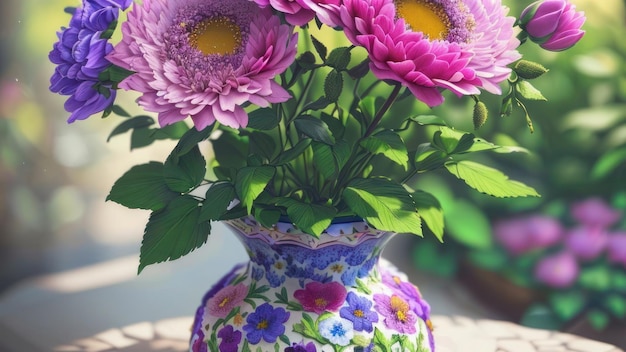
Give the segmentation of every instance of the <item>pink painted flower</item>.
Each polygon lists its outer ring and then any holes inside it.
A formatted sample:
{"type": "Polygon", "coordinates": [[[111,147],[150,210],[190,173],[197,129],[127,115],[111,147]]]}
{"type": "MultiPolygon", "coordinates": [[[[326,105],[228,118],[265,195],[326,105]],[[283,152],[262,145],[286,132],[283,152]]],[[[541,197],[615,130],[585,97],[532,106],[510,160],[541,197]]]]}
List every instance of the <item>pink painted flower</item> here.
{"type": "Polygon", "coordinates": [[[568,49],[577,43],[583,36],[585,32],[581,28],[586,19],[583,12],[577,12],[575,6],[566,0],[548,0],[534,2],[523,10],[520,19],[520,26],[526,33],[531,41],[538,43],[542,48],[552,51],[560,51],[568,49]]]}
{"type": "Polygon", "coordinates": [[[591,227],[581,226],[583,227],[578,227],[571,230],[567,233],[565,243],[566,247],[578,258],[584,260],[592,260],[601,255],[606,248],[608,239],[605,230],[597,227],[591,227]]]}
{"type": "Polygon", "coordinates": [[[326,311],[337,311],[344,303],[348,292],[344,286],[337,282],[322,283],[320,282],[312,281],[305,285],[304,289],[297,290],[294,292],[294,296],[302,305],[305,311],[313,312],[320,314],[326,311]]]}
{"type": "Polygon", "coordinates": [[[240,305],[246,297],[248,292],[248,287],[241,283],[240,284],[228,286],[219,291],[207,301],[206,306],[209,313],[214,316],[221,318],[225,318],[230,313],[232,309],[240,305]]]}
{"type": "Polygon", "coordinates": [[[416,97],[430,106],[440,105],[443,101],[442,90],[448,89],[458,96],[480,94],[480,87],[494,94],[501,94],[499,84],[509,76],[511,70],[506,66],[522,56],[515,50],[519,44],[513,31],[514,18],[505,16],[508,10],[498,1],[461,0],[411,1],[373,0],[344,0],[339,11],[339,25],[343,27],[347,37],[355,45],[363,46],[368,52],[371,70],[378,78],[394,80],[407,87],[416,97]]]}
{"type": "Polygon", "coordinates": [[[330,23],[330,18],[338,9],[339,0],[254,0],[259,6],[263,7],[270,6],[280,12],[284,13],[287,22],[295,26],[300,26],[308,23],[317,15],[320,20],[325,23],[330,23]]]}
{"type": "Polygon", "coordinates": [[[572,205],[570,210],[572,217],[583,225],[590,227],[595,227],[606,228],[615,224],[622,216],[621,212],[611,207],[601,198],[590,198],[583,201],[575,203],[572,205]]]}
{"type": "Polygon", "coordinates": [[[549,286],[559,288],[565,288],[571,286],[577,279],[579,271],[579,266],[573,254],[569,252],[562,252],[554,255],[545,257],[537,263],[534,274],[537,280],[549,286]]]}
{"type": "Polygon", "coordinates": [[[123,39],[107,57],[114,64],[136,72],[121,83],[120,87],[137,91],[143,94],[137,101],[145,110],[158,113],[159,122],[163,126],[191,117],[197,129],[201,130],[217,121],[222,124],[235,128],[247,126],[248,116],[241,105],[247,102],[260,106],[266,106],[270,103],[284,102],[290,98],[289,93],[272,79],[282,72],[295,60],[297,35],[293,33],[293,27],[281,24],[278,16],[273,15],[270,9],[261,9],[253,2],[245,0],[220,1],[216,0],[144,0],[141,4],[135,3],[122,27],[123,39]]]}
{"type": "Polygon", "coordinates": [[[626,269],[626,231],[620,231],[609,235],[608,240],[607,248],[608,252],[608,260],[614,263],[622,264],[626,269]]]}

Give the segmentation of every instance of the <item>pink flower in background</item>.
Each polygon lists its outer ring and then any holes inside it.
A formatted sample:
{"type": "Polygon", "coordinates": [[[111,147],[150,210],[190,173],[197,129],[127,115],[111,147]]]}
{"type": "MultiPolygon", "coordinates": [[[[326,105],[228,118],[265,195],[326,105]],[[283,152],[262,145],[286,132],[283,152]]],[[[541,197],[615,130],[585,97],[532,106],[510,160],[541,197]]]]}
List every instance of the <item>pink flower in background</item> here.
{"type": "Polygon", "coordinates": [[[495,239],[511,253],[515,255],[519,255],[532,250],[546,248],[559,242],[562,239],[563,229],[560,223],[555,219],[550,217],[539,215],[535,215],[526,217],[502,220],[495,223],[493,227],[495,239]]]}
{"type": "Polygon", "coordinates": [[[509,76],[510,69],[506,66],[521,57],[516,50],[519,43],[513,32],[514,18],[505,16],[508,10],[498,1],[481,1],[475,0],[455,1],[451,0],[433,1],[344,0],[340,8],[339,16],[346,35],[351,42],[366,49],[370,59],[370,69],[380,79],[388,79],[396,81],[407,87],[417,98],[432,107],[441,104],[444,99],[440,91],[448,89],[458,96],[479,94],[481,88],[498,95],[501,91],[498,84],[509,76]]]}
{"type": "Polygon", "coordinates": [[[577,279],[579,271],[579,266],[573,254],[568,252],[562,252],[557,254],[545,257],[536,264],[534,275],[537,280],[549,286],[559,288],[563,288],[571,286],[577,279]]]}
{"type": "Polygon", "coordinates": [[[566,236],[565,243],[566,247],[578,258],[584,260],[593,260],[603,253],[606,247],[608,238],[604,229],[594,227],[582,226],[573,229],[568,232],[566,236]]]}
{"type": "Polygon", "coordinates": [[[514,255],[518,255],[522,254],[530,249],[529,244],[530,242],[527,236],[525,220],[521,218],[514,218],[512,219],[508,219],[500,220],[494,223],[493,228],[495,240],[499,243],[510,253],[514,255]]]}
{"type": "Polygon", "coordinates": [[[585,32],[581,28],[586,19],[583,12],[577,12],[575,6],[568,1],[564,0],[548,0],[546,1],[538,1],[530,5],[523,10],[520,19],[520,27],[527,33],[530,40],[539,44],[542,48],[552,51],[561,51],[569,48],[576,44],[582,37],[585,32]]]}
{"type": "Polygon", "coordinates": [[[158,113],[159,122],[162,127],[191,117],[196,128],[201,130],[217,121],[233,128],[245,127],[248,122],[248,116],[241,105],[248,102],[264,107],[271,103],[284,102],[290,98],[289,93],[272,79],[284,71],[295,59],[297,35],[293,33],[293,27],[281,24],[278,16],[273,15],[270,9],[262,9],[253,2],[245,0],[144,0],[141,4],[135,3],[122,27],[122,40],[107,57],[114,64],[136,72],[121,83],[120,87],[137,91],[143,94],[137,101],[145,110],[158,113]]]}
{"type": "Polygon", "coordinates": [[[613,233],[608,236],[607,247],[608,256],[608,260],[614,263],[622,264],[626,268],[626,231],[621,231],[619,232],[613,233]]]}
{"type": "Polygon", "coordinates": [[[556,219],[548,216],[537,215],[526,218],[526,223],[529,239],[530,237],[530,247],[533,249],[549,247],[557,243],[562,239],[564,230],[560,222],[556,219]]]}
{"type": "Polygon", "coordinates": [[[615,224],[621,217],[621,212],[611,207],[601,198],[592,198],[579,202],[573,204],[570,210],[572,217],[583,225],[590,227],[595,227],[606,228],[615,224]]]}

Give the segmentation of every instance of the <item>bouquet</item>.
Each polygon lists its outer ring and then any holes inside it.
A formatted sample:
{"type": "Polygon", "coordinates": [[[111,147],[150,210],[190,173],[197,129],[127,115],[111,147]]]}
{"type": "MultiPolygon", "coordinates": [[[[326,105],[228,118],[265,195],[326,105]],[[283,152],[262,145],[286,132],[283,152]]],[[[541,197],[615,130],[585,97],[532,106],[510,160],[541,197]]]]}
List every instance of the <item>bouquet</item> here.
{"type": "Polygon", "coordinates": [[[480,93],[503,94],[500,114],[507,115],[518,105],[533,130],[524,102],[544,98],[530,82],[548,71],[538,63],[522,60],[517,47],[529,39],[547,50],[558,51],[572,47],[583,35],[584,15],[566,0],[531,3],[516,20],[498,0],[399,1],[385,0],[230,0],[146,0],[134,3],[130,0],[83,0],[81,7],[67,9],[72,16],[68,27],[61,29],[49,59],[57,65],[49,89],[69,97],[65,104],[70,123],[97,114],[119,116],[122,120],[108,138],[130,132],[131,149],[145,147],[162,138],[179,141],[166,158],[132,167],[114,183],[107,199],[128,207],[151,210],[141,247],[139,271],[153,263],[176,259],[206,243],[212,222],[251,215],[268,228],[286,218],[302,231],[316,237],[338,217],[357,216],[378,230],[422,235],[424,225],[441,241],[443,234],[443,212],[437,199],[427,191],[411,187],[422,173],[444,169],[477,191],[499,197],[538,196],[534,188],[510,179],[499,170],[469,159],[475,154],[491,151],[499,153],[517,152],[519,148],[500,146],[448,125],[446,117],[432,115],[431,109],[444,103],[444,99],[467,98],[474,110],[470,114],[476,129],[485,123],[489,114],[480,93]],[[119,89],[139,93],[138,103],[149,115],[133,116],[115,102],[119,89]],[[119,30],[120,11],[126,11],[119,30]]]}

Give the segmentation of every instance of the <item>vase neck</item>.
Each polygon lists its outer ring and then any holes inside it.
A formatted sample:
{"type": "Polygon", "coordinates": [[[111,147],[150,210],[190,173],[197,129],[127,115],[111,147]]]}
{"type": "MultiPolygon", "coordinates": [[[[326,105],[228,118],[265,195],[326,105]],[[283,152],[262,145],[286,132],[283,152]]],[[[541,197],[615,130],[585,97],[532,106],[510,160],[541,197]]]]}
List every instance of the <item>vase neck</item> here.
{"type": "Polygon", "coordinates": [[[325,232],[318,238],[293,231],[293,227],[288,224],[280,225],[270,229],[260,227],[253,219],[245,218],[234,223],[230,220],[228,223],[240,239],[250,257],[248,273],[253,280],[266,282],[272,287],[277,287],[291,280],[298,280],[302,284],[309,281],[328,282],[335,281],[348,286],[355,286],[358,279],[373,276],[380,280],[377,266],[381,253],[393,233],[372,230],[362,222],[341,224],[341,229],[329,229],[333,231],[340,230],[338,235],[325,232]]]}

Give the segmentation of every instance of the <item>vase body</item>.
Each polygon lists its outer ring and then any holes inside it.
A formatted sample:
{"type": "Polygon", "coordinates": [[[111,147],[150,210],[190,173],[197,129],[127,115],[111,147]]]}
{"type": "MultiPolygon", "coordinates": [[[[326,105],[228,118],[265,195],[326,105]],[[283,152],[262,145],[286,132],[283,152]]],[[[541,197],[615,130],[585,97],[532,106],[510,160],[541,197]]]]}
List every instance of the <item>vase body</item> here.
{"type": "Polygon", "coordinates": [[[196,313],[190,344],[190,352],[213,351],[311,352],[330,351],[435,351],[429,318],[430,308],[415,286],[408,282],[405,276],[380,257],[382,250],[393,234],[372,229],[362,221],[333,223],[318,239],[302,233],[288,223],[279,223],[271,229],[262,227],[251,217],[226,221],[244,245],[251,260],[235,267],[206,293],[196,313]]]}

